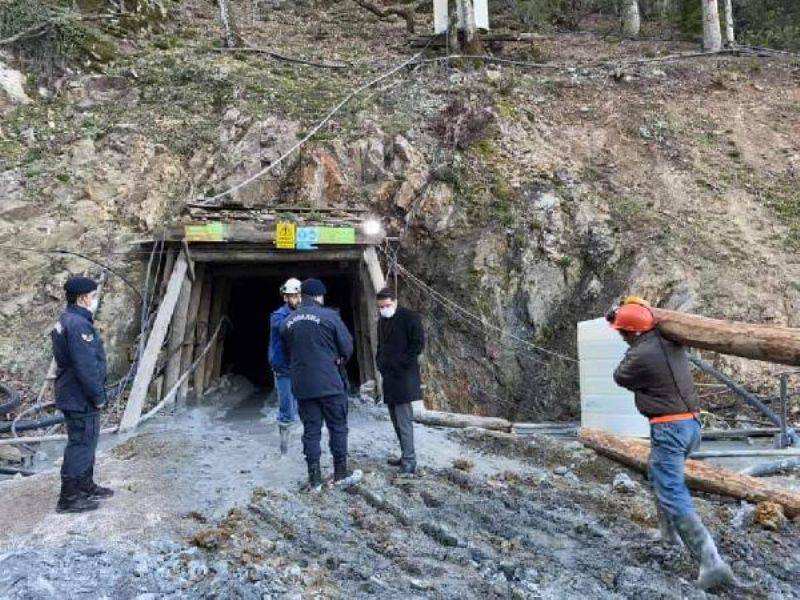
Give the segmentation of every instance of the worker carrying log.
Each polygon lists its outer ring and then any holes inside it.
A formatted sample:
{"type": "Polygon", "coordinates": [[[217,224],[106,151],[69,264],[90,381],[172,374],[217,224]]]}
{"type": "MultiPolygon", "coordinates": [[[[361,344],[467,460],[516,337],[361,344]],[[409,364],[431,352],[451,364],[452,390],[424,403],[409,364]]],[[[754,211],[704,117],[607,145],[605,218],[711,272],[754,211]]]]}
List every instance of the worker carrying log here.
{"type": "Polygon", "coordinates": [[[697,396],[690,369],[686,347],[664,338],[656,328],[656,321],[649,307],[641,303],[631,302],[610,311],[606,316],[612,328],[616,329],[630,347],[613,375],[617,384],[634,392],[636,407],[650,422],[651,451],[648,467],[648,475],[654,490],[663,543],[679,545],[683,541],[699,564],[699,576],[695,585],[704,590],[737,583],[730,568],[721,558],[714,541],[696,512],[685,480],[684,463],[701,442],[701,429],[697,396]]]}
{"type": "Polygon", "coordinates": [[[99,410],[106,402],[106,357],[102,340],[94,325],[94,315],[98,306],[98,287],[96,281],[83,277],[72,277],[64,285],[68,305],[51,332],[53,352],[57,368],[54,388],[56,405],[64,414],[68,440],[65,448],[61,472],[61,490],[56,512],[78,513],[98,509],[97,500],[113,496],[113,490],[97,485],[94,481],[95,454],[99,435],[99,410]]]}

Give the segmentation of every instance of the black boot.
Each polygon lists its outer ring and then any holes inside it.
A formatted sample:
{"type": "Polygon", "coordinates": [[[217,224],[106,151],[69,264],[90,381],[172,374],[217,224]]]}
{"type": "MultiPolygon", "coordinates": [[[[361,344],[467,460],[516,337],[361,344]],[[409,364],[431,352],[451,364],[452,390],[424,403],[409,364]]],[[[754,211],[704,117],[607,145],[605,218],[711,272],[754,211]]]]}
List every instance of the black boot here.
{"type": "Polygon", "coordinates": [[[395,467],[399,467],[403,464],[402,463],[401,459],[396,457],[389,457],[387,460],[387,465],[395,467]]]}
{"type": "Polygon", "coordinates": [[[307,489],[310,491],[317,491],[321,488],[322,484],[321,468],[319,462],[308,462],[308,478],[307,489]]]}
{"type": "Polygon", "coordinates": [[[114,491],[109,488],[97,485],[93,479],[93,469],[91,469],[87,475],[80,481],[80,491],[87,497],[92,500],[99,500],[109,498],[114,495],[114,491]]]}
{"type": "Polygon", "coordinates": [[[56,510],[59,513],[81,513],[95,510],[99,507],[99,503],[88,498],[85,494],[81,492],[79,482],[73,479],[62,479],[61,491],[56,510]]]}

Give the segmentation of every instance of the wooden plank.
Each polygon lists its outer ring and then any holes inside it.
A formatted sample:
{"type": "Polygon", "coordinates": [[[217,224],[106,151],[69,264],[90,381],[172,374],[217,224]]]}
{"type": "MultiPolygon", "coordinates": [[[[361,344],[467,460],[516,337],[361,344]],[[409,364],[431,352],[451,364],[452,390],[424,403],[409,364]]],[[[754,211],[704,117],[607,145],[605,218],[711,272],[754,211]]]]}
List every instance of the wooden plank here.
{"type": "MultiPolygon", "coordinates": [[[[172,388],[180,376],[181,370],[183,347],[187,324],[189,306],[192,294],[193,283],[187,275],[180,290],[171,325],[167,350],[167,363],[165,373],[164,389],[168,390],[172,388]]],[[[187,273],[188,275],[188,259],[187,262],[187,273]]]]}
{"type": "Polygon", "coordinates": [[[230,263],[259,263],[263,264],[272,263],[346,261],[355,261],[360,260],[363,251],[352,249],[334,251],[330,250],[324,250],[301,252],[280,251],[268,249],[260,249],[241,250],[225,245],[224,250],[218,246],[214,250],[205,248],[201,249],[192,248],[193,255],[198,262],[230,263]]]}
{"type": "Polygon", "coordinates": [[[665,337],[688,346],[746,358],[796,366],[800,366],[800,329],[720,320],[663,309],[651,308],[656,320],[658,328],[665,337]]]}
{"type": "MultiPolygon", "coordinates": [[[[209,332],[216,329],[221,319],[225,298],[229,291],[230,287],[230,281],[225,278],[217,278],[212,300],[211,315],[209,326],[209,332]]],[[[221,340],[218,339],[208,354],[205,360],[205,376],[203,384],[204,389],[207,389],[214,377],[214,370],[216,363],[216,355],[218,351],[221,352],[221,340]]]]}
{"type": "MultiPolygon", "coordinates": [[[[208,343],[210,329],[209,327],[210,311],[212,302],[214,282],[212,277],[207,274],[205,277],[198,312],[195,337],[195,351],[199,348],[203,347],[208,343]]],[[[193,380],[193,385],[195,396],[200,399],[205,389],[205,368],[207,355],[200,363],[194,373],[193,380]]]]}
{"type": "MultiPolygon", "coordinates": [[[[766,484],[761,480],[694,460],[686,460],[686,484],[691,488],[699,491],[731,497],[754,503],[765,501],[771,501],[782,505],[787,516],[793,518],[800,515],[800,494],[766,484]]],[[[642,472],[646,472],[650,451],[649,442],[632,438],[623,438],[590,428],[582,428],[578,438],[586,445],[602,455],[642,472]]]]}
{"type": "Polygon", "coordinates": [[[476,427],[491,430],[510,432],[512,423],[504,419],[495,417],[485,417],[465,414],[434,411],[427,410],[413,417],[415,421],[426,425],[459,428],[476,427]]]}
{"type": "MultiPolygon", "coordinates": [[[[187,312],[188,316],[186,325],[182,351],[180,372],[184,373],[191,367],[194,357],[194,346],[196,335],[198,315],[203,287],[205,279],[205,266],[199,263],[196,267],[195,279],[187,312]]],[[[185,398],[188,391],[189,382],[189,378],[185,378],[178,392],[177,397],[179,401],[185,398]]]]}
{"type": "Polygon", "coordinates": [[[120,431],[126,431],[136,427],[142,412],[161,348],[166,337],[171,319],[186,275],[187,265],[185,257],[181,254],[176,260],[165,294],[160,304],[157,315],[136,373],[127,405],[120,426],[120,431]]]}
{"type": "Polygon", "coordinates": [[[165,258],[165,264],[159,290],[159,296],[163,298],[166,292],[167,286],[170,280],[176,259],[178,250],[172,249],[167,254],[165,258]]]}
{"type": "MultiPolygon", "coordinates": [[[[225,339],[227,330],[223,329],[221,332],[214,350],[214,360],[212,374],[213,379],[218,379],[221,375],[223,360],[225,339]]],[[[231,279],[225,278],[223,285],[223,294],[221,310],[221,318],[227,316],[228,310],[230,305],[231,293],[231,279]]],[[[219,325],[218,321],[214,326],[215,330],[219,325]]]]}
{"type": "Polygon", "coordinates": [[[182,247],[186,257],[188,268],[189,279],[194,283],[195,277],[195,266],[191,254],[188,243],[185,239],[182,242],[182,247]]]}
{"type": "Polygon", "coordinates": [[[368,270],[374,291],[376,294],[386,286],[386,280],[376,253],[375,247],[369,247],[363,251],[363,258],[368,270]]]}

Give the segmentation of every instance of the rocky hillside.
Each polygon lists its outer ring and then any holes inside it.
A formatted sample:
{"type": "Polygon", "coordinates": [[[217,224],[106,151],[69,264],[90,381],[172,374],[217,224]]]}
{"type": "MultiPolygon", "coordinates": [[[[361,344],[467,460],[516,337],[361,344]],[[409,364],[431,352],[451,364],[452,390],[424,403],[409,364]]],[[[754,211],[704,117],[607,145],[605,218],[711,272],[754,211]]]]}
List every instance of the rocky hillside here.
{"type": "MultiPolygon", "coordinates": [[[[403,237],[398,260],[420,279],[483,320],[461,317],[410,281],[404,281],[402,299],[425,313],[430,342],[424,363],[431,404],[483,413],[544,419],[576,415],[576,365],[523,345],[516,338],[574,357],[576,321],[597,316],[619,295],[633,290],[660,305],[716,316],[800,326],[800,184],[800,64],[790,57],[718,56],[661,62],[660,56],[698,49],[689,43],[615,40],[597,35],[554,33],[492,49],[502,59],[549,64],[548,68],[471,60],[429,60],[404,69],[348,103],[303,150],[232,199],[246,206],[295,203],[313,206],[366,206],[384,218],[390,232],[403,237]]],[[[141,286],[144,259],[129,243],[156,231],[164,221],[185,217],[184,202],[218,192],[275,160],[349,91],[413,55],[403,23],[379,20],[350,2],[271,2],[253,14],[238,3],[241,30],[251,46],[272,49],[286,57],[347,67],[327,68],[282,60],[268,54],[221,52],[215,6],[185,1],[134,27],[99,23],[103,45],[90,41],[85,54],[57,70],[20,49],[6,48],[6,71],[17,69],[25,97],[3,97],[0,148],[0,279],[0,375],[35,389],[48,363],[47,333],[60,308],[60,286],[69,273],[101,270],[77,256],[43,253],[57,249],[77,251],[110,265],[141,286]]],[[[118,277],[110,276],[101,319],[116,374],[125,372],[136,330],[136,296],[118,277]]],[[[768,366],[735,362],[729,366],[766,383],[768,366]]],[[[431,45],[422,57],[440,58],[444,51],[431,45]]]]}

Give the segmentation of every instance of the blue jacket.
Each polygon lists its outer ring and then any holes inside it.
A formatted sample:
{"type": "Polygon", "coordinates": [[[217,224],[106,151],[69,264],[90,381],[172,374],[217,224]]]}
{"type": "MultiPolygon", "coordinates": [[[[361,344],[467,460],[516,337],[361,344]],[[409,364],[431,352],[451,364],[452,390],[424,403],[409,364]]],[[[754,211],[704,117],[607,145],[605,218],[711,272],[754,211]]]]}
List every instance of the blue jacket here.
{"type": "Polygon", "coordinates": [[[288,305],[285,304],[272,313],[270,319],[270,332],[269,355],[268,359],[272,369],[278,376],[289,376],[289,364],[284,344],[280,334],[280,328],[285,319],[293,312],[288,305]]]}
{"type": "Polygon", "coordinates": [[[301,400],[339,395],[345,392],[345,385],[338,366],[347,362],[353,353],[353,339],[337,312],[322,306],[310,299],[304,298],[303,304],[284,321],[281,327],[281,335],[289,358],[292,389],[297,399],[301,400]]]}
{"type": "Polygon", "coordinates": [[[82,307],[73,304],[68,306],[51,332],[53,352],[57,367],[55,385],[56,406],[62,411],[93,412],[106,402],[106,356],[102,339],[94,326],[91,312],[82,307]]]}

